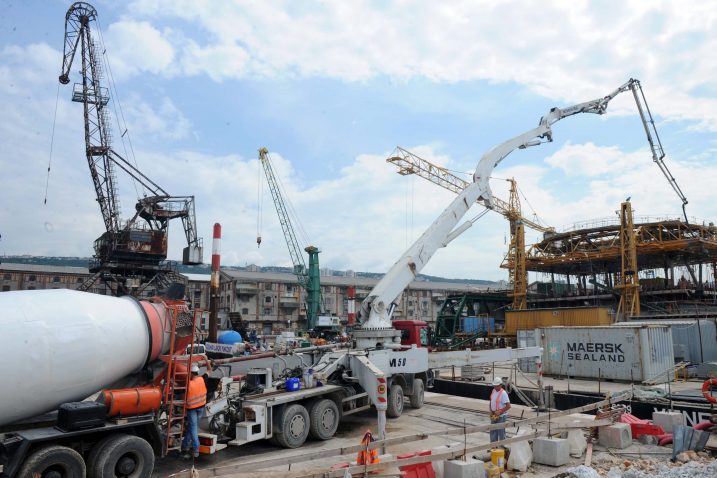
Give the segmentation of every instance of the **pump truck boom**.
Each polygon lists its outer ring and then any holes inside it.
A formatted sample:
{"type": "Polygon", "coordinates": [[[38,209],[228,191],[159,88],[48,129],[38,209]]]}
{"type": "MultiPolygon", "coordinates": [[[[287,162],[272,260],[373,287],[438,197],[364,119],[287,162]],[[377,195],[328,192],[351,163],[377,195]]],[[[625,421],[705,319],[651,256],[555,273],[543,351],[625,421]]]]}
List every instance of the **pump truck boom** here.
{"type": "MultiPolygon", "coordinates": [[[[219,366],[239,364],[227,377],[213,377],[212,398],[207,404],[207,414],[202,423],[202,452],[213,453],[223,446],[221,439],[235,446],[269,437],[285,447],[300,447],[309,435],[319,439],[331,438],[341,417],[374,406],[378,412],[378,437],[385,438],[385,418],[401,415],[405,394],[413,407],[422,407],[424,390],[432,381],[431,368],[539,356],[540,348],[428,353],[418,333],[416,343],[400,344],[400,331],[392,327],[391,317],[398,297],[438,249],[447,245],[475,222],[475,218],[455,227],[473,204],[481,198],[490,203],[492,196],[488,180],[493,169],[512,151],[552,140],[551,124],[576,113],[604,113],[610,96],[564,109],[555,108],[542,118],[539,125],[493,148],[482,156],[471,182],[390,269],[361,304],[359,326],[349,347],[329,346],[295,350],[296,370],[284,370],[287,360],[272,353],[213,362],[219,366]],[[301,375],[307,388],[282,392],[278,389],[295,388],[301,375]],[[265,369],[246,369],[263,362],[265,369]],[[245,378],[232,376],[239,371],[247,372],[245,378]],[[273,380],[276,369],[282,380],[273,380]]],[[[151,448],[164,455],[178,437],[170,432],[176,396],[165,388],[162,403],[141,413],[126,413],[122,421],[113,420],[103,408],[84,405],[92,402],[63,403],[60,418],[64,425],[81,423],[70,430],[56,427],[57,417],[48,427],[29,429],[20,422],[70,399],[117,381],[119,371],[105,360],[73,370],[86,359],[83,346],[74,346],[71,337],[83,337],[98,347],[117,338],[117,329],[127,325],[92,325],[112,307],[91,303],[96,299],[90,294],[67,291],[25,291],[0,294],[0,362],[13,365],[23,354],[12,341],[38,333],[33,356],[47,371],[58,365],[69,367],[60,383],[38,379],[31,372],[15,381],[24,387],[1,394],[0,410],[11,412],[3,419],[5,435],[0,440],[0,478],[29,477],[52,471],[62,478],[83,473],[86,465],[90,476],[103,476],[100,471],[118,466],[131,470],[125,475],[148,476],[152,467],[151,448]],[[53,334],[52,320],[61,307],[48,299],[66,300],[66,294],[76,294],[67,303],[63,333],[53,334]],[[69,419],[90,408],[93,412],[92,419],[84,422],[69,419]],[[47,394],[41,404],[34,400],[23,403],[23,394],[47,394]],[[66,360],[61,364],[52,358],[58,349],[66,360]],[[81,386],[76,393],[64,394],[67,390],[81,386]]],[[[130,372],[141,366],[144,373],[151,370],[150,358],[159,357],[169,364],[164,387],[182,377],[178,364],[190,365],[194,358],[171,353],[176,347],[177,314],[171,316],[169,330],[152,324],[167,324],[147,317],[167,313],[167,304],[141,303],[132,314],[137,330],[127,338],[135,356],[122,360],[130,372]],[[140,328],[144,316],[147,320],[145,330],[140,328]]],[[[123,307],[132,307],[129,299],[102,298],[122,302],[123,307]]],[[[416,329],[427,325],[414,323],[416,329]]]]}

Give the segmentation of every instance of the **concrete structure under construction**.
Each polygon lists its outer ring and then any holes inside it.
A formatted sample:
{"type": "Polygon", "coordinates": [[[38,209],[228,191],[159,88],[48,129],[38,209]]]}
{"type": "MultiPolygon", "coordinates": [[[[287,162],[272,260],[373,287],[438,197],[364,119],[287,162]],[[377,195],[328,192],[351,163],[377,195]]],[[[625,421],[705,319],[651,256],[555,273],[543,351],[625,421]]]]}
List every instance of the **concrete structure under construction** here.
{"type": "Polygon", "coordinates": [[[546,308],[585,305],[599,305],[617,308],[625,287],[638,287],[641,312],[624,316],[697,317],[717,314],[715,283],[717,268],[717,228],[711,223],[686,222],[680,219],[661,219],[636,217],[632,228],[626,229],[619,219],[579,224],[566,231],[546,234],[542,240],[529,247],[526,257],[527,271],[542,273],[544,280],[529,287],[528,307],[546,308]],[[636,265],[625,268],[631,253],[631,243],[636,265]]]}

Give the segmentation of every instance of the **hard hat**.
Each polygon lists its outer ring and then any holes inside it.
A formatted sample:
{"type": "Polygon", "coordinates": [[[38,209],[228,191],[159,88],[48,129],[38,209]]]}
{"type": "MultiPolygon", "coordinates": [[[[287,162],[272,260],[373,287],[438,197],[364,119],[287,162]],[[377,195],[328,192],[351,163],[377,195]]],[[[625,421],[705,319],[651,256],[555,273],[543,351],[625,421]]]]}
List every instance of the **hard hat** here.
{"type": "Polygon", "coordinates": [[[193,364],[191,368],[191,372],[194,373],[199,373],[199,368],[197,364],[193,364]]]}
{"type": "Polygon", "coordinates": [[[503,382],[502,382],[501,378],[497,377],[496,376],[493,380],[492,384],[493,386],[502,385],[503,382]]]}

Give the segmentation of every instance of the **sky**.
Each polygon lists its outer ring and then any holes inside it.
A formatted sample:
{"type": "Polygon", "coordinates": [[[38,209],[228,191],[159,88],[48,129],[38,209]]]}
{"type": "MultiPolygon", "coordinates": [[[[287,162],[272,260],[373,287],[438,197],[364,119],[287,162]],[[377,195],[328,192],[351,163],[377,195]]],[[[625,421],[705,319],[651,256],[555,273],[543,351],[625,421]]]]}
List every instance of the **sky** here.
{"type": "MultiPolygon", "coordinates": [[[[420,178],[399,175],[385,160],[398,145],[469,180],[481,156],[494,146],[532,128],[551,107],[565,107],[607,95],[632,77],[640,80],[666,154],[665,161],[689,201],[686,212],[697,221],[712,222],[717,214],[715,198],[717,135],[717,11],[712,2],[578,1],[292,1],[94,0],[99,20],[91,24],[101,56],[109,64],[102,86],[112,86],[111,116],[113,148],[173,195],[195,195],[198,228],[205,241],[205,262],[210,262],[212,225],[221,222],[223,265],[290,266],[290,259],[256,151],[265,146],[308,242],[321,248],[321,266],[339,270],[385,272],[447,206],[454,195],[420,178]]],[[[0,255],[91,256],[93,241],[104,229],[84,153],[82,105],[71,101],[72,83],[80,81],[78,54],[72,67],[69,85],[59,85],[68,2],[51,0],[4,1],[0,14],[0,227],[0,255]]],[[[577,114],[553,125],[553,142],[511,153],[492,173],[491,188],[496,196],[508,200],[507,178],[514,177],[520,190],[524,216],[561,230],[593,220],[616,220],[621,201],[630,196],[637,218],[679,216],[681,203],[652,159],[634,101],[629,91],[611,101],[606,115],[577,114]]],[[[507,272],[499,267],[507,249],[508,223],[492,211],[432,259],[422,272],[452,278],[507,279],[507,272]]],[[[143,189],[118,173],[123,218],[127,218],[143,189]]],[[[170,259],[180,260],[185,241],[179,223],[170,228],[170,259]]],[[[534,243],[541,235],[528,229],[525,241],[534,243]]],[[[476,204],[465,218],[476,216],[483,209],[476,204]]]]}

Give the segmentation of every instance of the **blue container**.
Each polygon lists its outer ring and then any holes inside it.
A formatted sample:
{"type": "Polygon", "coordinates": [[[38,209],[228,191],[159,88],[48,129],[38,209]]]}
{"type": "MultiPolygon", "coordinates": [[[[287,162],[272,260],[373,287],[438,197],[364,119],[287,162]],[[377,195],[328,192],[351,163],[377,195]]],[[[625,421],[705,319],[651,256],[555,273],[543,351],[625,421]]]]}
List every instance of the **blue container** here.
{"type": "Polygon", "coordinates": [[[294,378],[296,377],[292,378],[288,378],[286,381],[286,390],[289,391],[298,391],[300,388],[300,378],[294,378]]]}
{"type": "Polygon", "coordinates": [[[479,317],[462,317],[462,332],[470,334],[475,334],[479,332],[479,317]]]}
{"type": "Polygon", "coordinates": [[[235,331],[231,330],[227,331],[221,333],[217,339],[218,343],[222,344],[231,345],[238,343],[243,343],[242,335],[235,331]]]}
{"type": "Polygon", "coordinates": [[[476,334],[481,333],[486,334],[490,332],[495,332],[495,317],[477,317],[471,316],[471,317],[462,317],[462,332],[469,334],[476,334]]]}
{"type": "Polygon", "coordinates": [[[484,317],[482,318],[483,324],[483,331],[491,333],[495,332],[495,318],[493,317],[484,317]]]}

